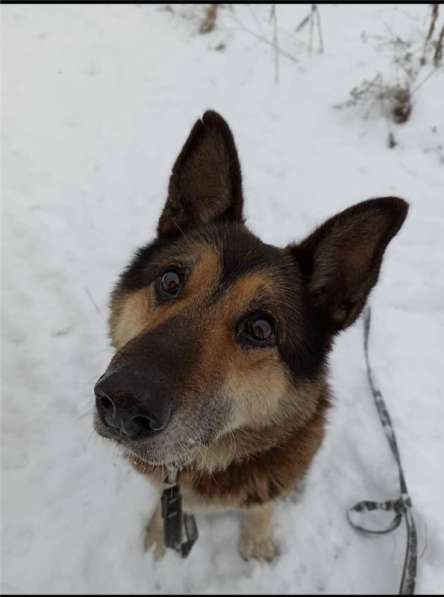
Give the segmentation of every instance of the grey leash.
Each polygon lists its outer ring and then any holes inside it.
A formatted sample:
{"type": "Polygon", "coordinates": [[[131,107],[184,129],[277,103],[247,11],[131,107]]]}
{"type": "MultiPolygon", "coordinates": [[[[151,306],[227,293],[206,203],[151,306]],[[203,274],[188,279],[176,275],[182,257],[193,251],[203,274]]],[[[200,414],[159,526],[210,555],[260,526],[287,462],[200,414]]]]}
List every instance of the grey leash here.
{"type": "Polygon", "coordinates": [[[406,527],[407,541],[406,550],[399,592],[402,595],[414,595],[417,569],[417,534],[413,516],[411,511],[412,503],[407,488],[396,438],[389,413],[381,392],[377,387],[375,383],[369,361],[368,344],[371,316],[371,311],[369,306],[364,314],[364,349],[368,380],[378,414],[390,447],[398,467],[400,491],[400,497],[383,502],[369,501],[361,501],[347,512],[348,521],[355,528],[366,533],[381,534],[390,532],[397,528],[404,518],[406,527]],[[352,519],[352,513],[370,512],[375,510],[384,511],[394,511],[393,521],[384,529],[374,530],[359,524],[352,519]]]}

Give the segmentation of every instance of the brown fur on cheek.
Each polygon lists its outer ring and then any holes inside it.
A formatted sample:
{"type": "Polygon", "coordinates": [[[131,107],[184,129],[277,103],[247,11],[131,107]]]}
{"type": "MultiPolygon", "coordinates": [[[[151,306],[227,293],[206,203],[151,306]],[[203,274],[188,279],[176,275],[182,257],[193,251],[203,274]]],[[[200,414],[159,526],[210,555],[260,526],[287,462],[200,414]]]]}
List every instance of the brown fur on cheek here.
{"type": "Polygon", "coordinates": [[[210,309],[205,325],[206,329],[201,361],[197,367],[207,379],[203,380],[203,385],[211,384],[211,379],[216,376],[223,380],[219,392],[230,405],[230,418],[224,431],[231,431],[245,424],[257,428],[271,424],[278,410],[281,398],[290,392],[290,384],[286,370],[276,347],[265,348],[242,346],[236,337],[237,322],[242,315],[254,308],[261,297],[274,296],[279,287],[279,282],[273,278],[273,272],[261,273],[256,272],[245,275],[233,283],[210,309]]]}
{"type": "Polygon", "coordinates": [[[232,427],[237,428],[246,424],[251,427],[256,428],[270,425],[279,413],[281,400],[289,391],[290,387],[288,379],[279,357],[275,349],[243,349],[239,347],[240,354],[232,362],[225,379],[225,386],[227,394],[231,397],[233,412],[232,427]],[[262,354],[258,355],[259,350],[262,354]]]}
{"type": "Polygon", "coordinates": [[[277,424],[263,430],[240,430],[229,436],[218,447],[214,446],[211,454],[207,454],[198,467],[199,470],[184,471],[180,477],[185,491],[187,484],[191,484],[198,503],[217,503],[237,507],[247,507],[268,502],[279,496],[288,494],[305,475],[324,437],[326,411],[329,405],[326,386],[321,383],[318,387],[307,388],[307,399],[311,393],[312,414],[301,427],[290,420],[285,424],[277,424]]]}

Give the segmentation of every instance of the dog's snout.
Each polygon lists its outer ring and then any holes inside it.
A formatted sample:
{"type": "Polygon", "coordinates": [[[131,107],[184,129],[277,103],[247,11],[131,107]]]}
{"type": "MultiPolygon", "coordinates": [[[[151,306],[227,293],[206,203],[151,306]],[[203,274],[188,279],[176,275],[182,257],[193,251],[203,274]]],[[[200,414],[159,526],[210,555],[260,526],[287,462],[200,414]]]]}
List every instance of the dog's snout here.
{"type": "Polygon", "coordinates": [[[103,425],[113,435],[123,436],[131,440],[137,440],[149,438],[161,432],[167,427],[172,413],[171,402],[160,389],[158,381],[153,375],[139,375],[137,371],[132,373],[127,370],[118,370],[102,376],[98,381],[94,389],[96,400],[96,411],[103,425]]]}

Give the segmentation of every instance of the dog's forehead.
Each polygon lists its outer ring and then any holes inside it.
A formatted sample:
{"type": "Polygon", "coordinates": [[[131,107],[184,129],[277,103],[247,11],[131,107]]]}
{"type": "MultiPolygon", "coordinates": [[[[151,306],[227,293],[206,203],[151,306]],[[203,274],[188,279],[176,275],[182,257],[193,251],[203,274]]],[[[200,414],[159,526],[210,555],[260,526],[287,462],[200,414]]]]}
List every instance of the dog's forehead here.
{"type": "Polygon", "coordinates": [[[272,278],[276,282],[289,277],[294,278],[296,269],[288,256],[283,250],[263,242],[241,225],[217,225],[204,228],[171,240],[158,240],[139,250],[132,262],[122,275],[118,286],[118,290],[133,291],[146,287],[166,268],[170,265],[186,266],[194,274],[200,273],[199,277],[208,288],[212,282],[216,286],[214,299],[218,298],[217,293],[224,293],[236,282],[244,277],[250,278],[252,274],[259,274],[268,279],[272,278]]]}
{"type": "Polygon", "coordinates": [[[236,225],[234,226],[220,226],[210,227],[198,232],[194,236],[184,237],[178,242],[176,247],[172,246],[171,251],[183,252],[184,256],[191,253],[198,257],[210,253],[217,255],[217,266],[219,270],[219,283],[227,287],[235,280],[246,274],[261,271],[265,274],[277,273],[286,263],[285,253],[281,249],[265,243],[242,226],[236,225]]]}

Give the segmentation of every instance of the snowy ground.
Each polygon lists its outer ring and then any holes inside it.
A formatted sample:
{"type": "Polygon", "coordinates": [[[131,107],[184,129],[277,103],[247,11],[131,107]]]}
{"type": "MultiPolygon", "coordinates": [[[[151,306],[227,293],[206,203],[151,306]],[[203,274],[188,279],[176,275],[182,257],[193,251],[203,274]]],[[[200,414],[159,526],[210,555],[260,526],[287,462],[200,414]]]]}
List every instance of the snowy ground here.
{"type": "MultiPolygon", "coordinates": [[[[382,118],[363,119],[359,110],[336,110],[331,106],[346,99],[351,88],[389,63],[387,52],[375,50],[376,39],[361,40],[361,33],[387,35],[387,26],[414,37],[424,30],[427,6],[321,6],[325,54],[312,56],[281,34],[286,49],[298,55],[299,63],[280,57],[279,85],[274,84],[273,50],[237,25],[226,11],[219,30],[206,36],[195,35],[195,23],[154,6],[131,5],[23,6],[3,5],[3,309],[3,374],[2,445],[3,467],[2,575],[4,592],[61,593],[237,592],[298,593],[396,592],[404,549],[404,531],[377,538],[360,537],[345,521],[345,509],[360,499],[396,496],[396,471],[377,420],[365,380],[361,320],[338,340],[331,361],[331,382],[336,398],[328,437],[311,470],[302,499],[279,504],[275,521],[283,556],[271,565],[243,562],[237,554],[238,522],[235,514],[199,517],[200,539],[188,561],[181,561],[172,553],[157,565],[142,549],[142,529],[156,503],[150,485],[91,431],[92,386],[111,356],[106,330],[108,292],[132,251],[151,238],[164,199],[169,169],[193,122],[210,106],[223,114],[234,130],[244,171],[249,226],[266,240],[281,245],[304,236],[315,225],[342,208],[371,196],[396,194],[412,204],[405,226],[388,249],[382,277],[371,299],[374,311],[370,356],[395,423],[420,535],[418,593],[438,593],[444,589],[444,394],[441,382],[444,348],[444,167],[436,145],[444,143],[444,72],[432,76],[417,95],[411,121],[394,129],[398,147],[387,148],[387,124],[382,118]],[[214,51],[219,42],[226,43],[225,51],[214,51]]],[[[278,8],[279,23],[293,30],[309,9],[302,5],[278,8]]],[[[246,6],[235,10],[245,26],[258,32],[258,25],[246,6]]],[[[269,30],[267,7],[255,7],[254,16],[269,30]]]]}

